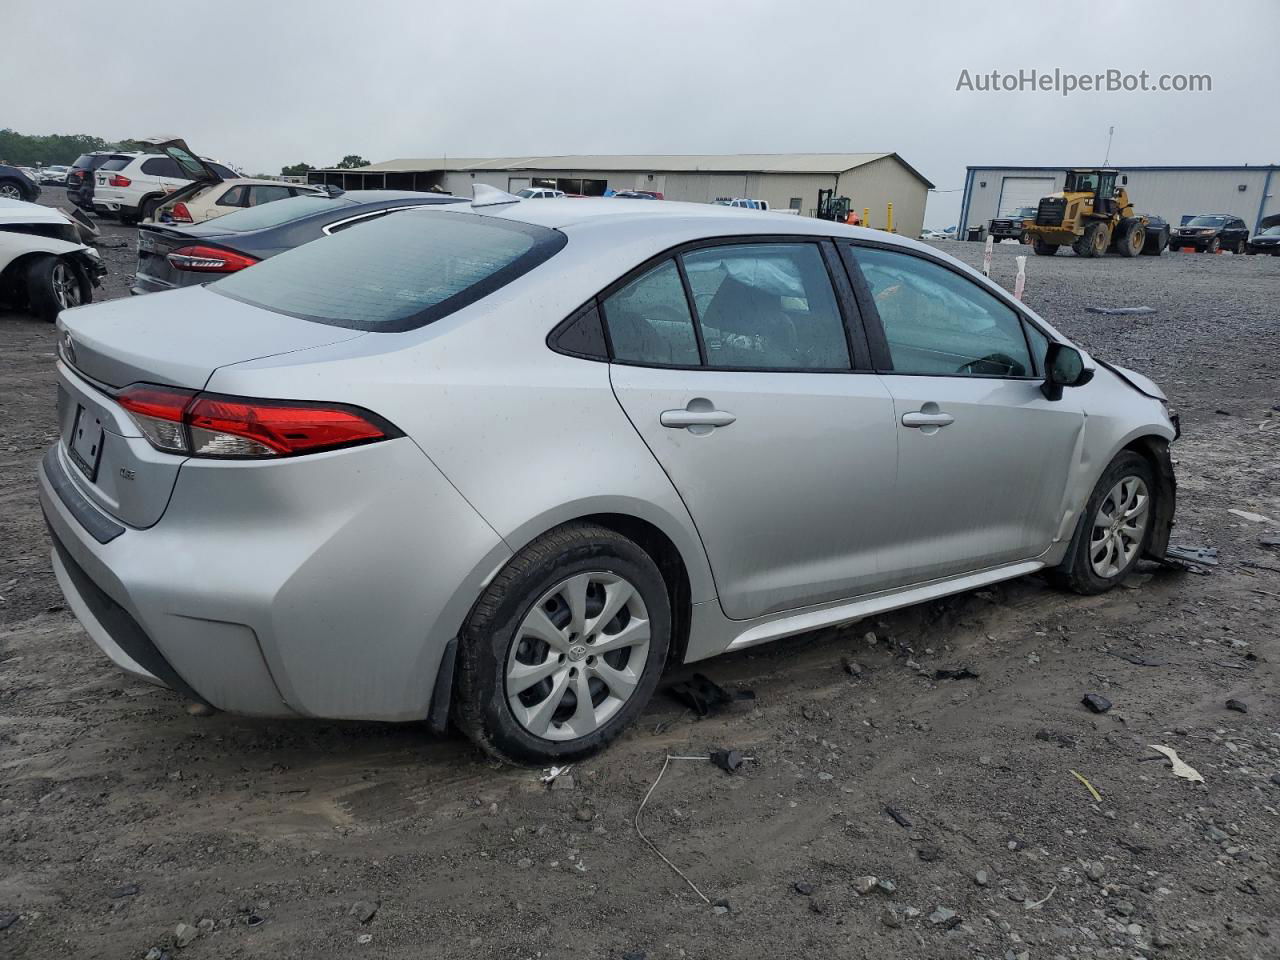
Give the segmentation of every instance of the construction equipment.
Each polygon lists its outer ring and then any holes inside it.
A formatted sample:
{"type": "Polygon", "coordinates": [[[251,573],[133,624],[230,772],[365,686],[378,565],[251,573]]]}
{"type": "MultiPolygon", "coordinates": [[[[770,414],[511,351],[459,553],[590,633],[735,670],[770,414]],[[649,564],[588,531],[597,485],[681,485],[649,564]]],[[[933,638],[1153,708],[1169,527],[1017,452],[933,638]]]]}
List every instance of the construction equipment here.
{"type": "Polygon", "coordinates": [[[1040,199],[1034,222],[1028,222],[1025,228],[1037,255],[1052,256],[1062,245],[1070,245],[1079,257],[1100,257],[1109,250],[1130,257],[1143,253],[1158,255],[1163,250],[1156,234],[1148,235],[1148,217],[1136,214],[1125,188],[1127,178],[1114,169],[1068,169],[1063,191],[1040,199]]]}
{"type": "Polygon", "coordinates": [[[850,198],[842,196],[836,197],[833,189],[819,189],[818,194],[818,202],[816,213],[817,219],[839,222],[847,222],[851,204],[850,198]]]}

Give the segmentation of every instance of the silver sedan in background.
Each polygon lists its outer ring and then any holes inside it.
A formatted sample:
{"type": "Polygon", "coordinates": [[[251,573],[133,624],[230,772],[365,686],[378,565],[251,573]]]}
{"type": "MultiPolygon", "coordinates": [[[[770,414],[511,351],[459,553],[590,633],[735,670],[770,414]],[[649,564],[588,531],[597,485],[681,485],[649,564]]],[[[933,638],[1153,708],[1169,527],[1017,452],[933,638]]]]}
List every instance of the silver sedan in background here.
{"type": "Polygon", "coordinates": [[[58,359],[60,439],[46,454],[38,477],[59,583],[80,622],[115,664],[205,705],[252,715],[450,721],[493,755],[527,764],[582,757],[618,736],[644,707],[668,662],[688,662],[1039,571],[1084,594],[1111,588],[1143,557],[1163,556],[1175,508],[1169,445],[1178,432],[1159,388],[1141,375],[1094,360],[992,282],[916,240],[804,218],[627,199],[522,200],[482,188],[474,202],[396,212],[298,248],[208,285],[63,312],[58,359]]]}

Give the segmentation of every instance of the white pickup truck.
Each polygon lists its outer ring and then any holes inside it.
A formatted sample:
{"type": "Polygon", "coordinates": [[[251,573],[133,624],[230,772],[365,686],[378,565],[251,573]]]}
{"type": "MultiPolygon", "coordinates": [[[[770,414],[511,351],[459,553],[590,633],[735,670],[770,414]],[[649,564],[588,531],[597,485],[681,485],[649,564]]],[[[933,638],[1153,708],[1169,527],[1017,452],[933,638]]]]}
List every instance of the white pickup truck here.
{"type": "Polygon", "coordinates": [[[767,201],[750,198],[718,198],[712,203],[718,205],[788,214],[798,214],[799,210],[772,208],[767,201]]]}

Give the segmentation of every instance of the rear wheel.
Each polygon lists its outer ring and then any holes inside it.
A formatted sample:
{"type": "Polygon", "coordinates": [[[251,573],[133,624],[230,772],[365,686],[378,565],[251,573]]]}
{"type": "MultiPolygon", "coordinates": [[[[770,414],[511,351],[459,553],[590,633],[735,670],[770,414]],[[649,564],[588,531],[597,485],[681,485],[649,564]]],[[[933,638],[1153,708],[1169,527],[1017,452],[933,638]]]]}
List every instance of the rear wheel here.
{"type": "Polygon", "coordinates": [[[1102,593],[1119,583],[1132,569],[1147,547],[1152,532],[1154,478],[1150,465],[1142,456],[1131,451],[1124,451],[1115,458],[1102,475],[1088,501],[1073,541],[1072,551],[1050,576],[1057,584],[1083,594],[1102,593]]]}
{"type": "Polygon", "coordinates": [[[559,527],[520,552],[485,591],[460,635],[454,717],[457,726],[482,749],[503,760],[535,764],[580,758],[599,750],[618,736],[638,715],[656,688],[668,652],[672,620],[667,588],[654,561],[635,543],[606,528],[584,523],[559,527]]]}
{"type": "Polygon", "coordinates": [[[61,310],[91,302],[91,287],[78,268],[67,259],[46,254],[33,260],[27,270],[27,299],[30,310],[35,316],[53,323],[61,310]]]}
{"type": "Polygon", "coordinates": [[[1247,246],[1246,241],[1242,240],[1237,242],[1233,252],[1237,255],[1241,255],[1245,254],[1247,246]]]}
{"type": "Polygon", "coordinates": [[[149,197],[142,202],[139,212],[139,219],[142,221],[147,221],[153,218],[156,210],[162,202],[162,198],[156,197],[149,197]]]}
{"type": "Polygon", "coordinates": [[[1055,255],[1059,248],[1059,244],[1053,244],[1046,241],[1037,236],[1033,238],[1032,244],[1035,255],[1050,256],[1055,255]]]}
{"type": "Polygon", "coordinates": [[[0,180],[0,198],[16,200],[23,200],[23,192],[21,187],[17,182],[10,179],[0,180]]]}

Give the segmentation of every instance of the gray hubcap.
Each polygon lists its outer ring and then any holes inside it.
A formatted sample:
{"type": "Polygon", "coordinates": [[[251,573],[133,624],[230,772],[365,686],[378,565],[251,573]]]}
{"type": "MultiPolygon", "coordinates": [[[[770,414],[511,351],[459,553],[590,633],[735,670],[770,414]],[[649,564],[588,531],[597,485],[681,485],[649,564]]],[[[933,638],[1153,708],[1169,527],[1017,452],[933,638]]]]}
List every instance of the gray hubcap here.
{"type": "Polygon", "coordinates": [[[0,184],[0,197],[12,199],[21,199],[21,194],[18,188],[12,184],[7,183],[5,184],[0,184]]]}
{"type": "Polygon", "coordinates": [[[52,273],[52,283],[54,295],[60,307],[67,308],[79,305],[81,301],[80,284],[72,268],[63,262],[59,262],[54,267],[52,273]]]}
{"type": "Polygon", "coordinates": [[[640,592],[623,577],[603,571],[577,574],[560,582],[539,599],[522,621],[508,653],[505,678],[505,696],[516,720],[526,731],[542,739],[561,741],[585,737],[606,723],[630,699],[643,674],[650,644],[650,624],[640,592]]]}
{"type": "Polygon", "coordinates": [[[1119,481],[1103,499],[1094,519],[1090,543],[1090,562],[1095,575],[1109,580],[1121,573],[1133,562],[1142,543],[1148,521],[1150,498],[1147,486],[1139,476],[1128,476],[1119,481]]]}

